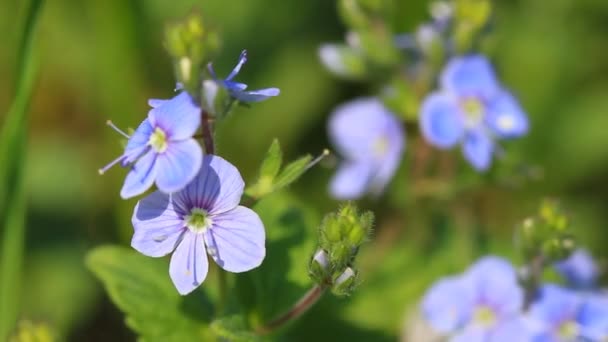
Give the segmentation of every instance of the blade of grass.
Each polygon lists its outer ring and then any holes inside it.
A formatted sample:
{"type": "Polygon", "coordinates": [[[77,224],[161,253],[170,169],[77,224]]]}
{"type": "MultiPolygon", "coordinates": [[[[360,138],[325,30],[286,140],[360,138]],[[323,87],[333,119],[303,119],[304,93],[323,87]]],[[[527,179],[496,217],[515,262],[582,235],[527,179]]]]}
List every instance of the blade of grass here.
{"type": "Polygon", "coordinates": [[[0,340],[6,340],[17,319],[20,294],[21,271],[23,260],[25,229],[26,195],[24,184],[23,175],[27,129],[27,114],[33,90],[36,71],[34,64],[32,51],[34,42],[34,35],[43,0],[32,0],[27,13],[24,29],[17,56],[17,64],[16,93],[0,133],[0,217],[4,218],[4,222],[0,222],[2,226],[2,247],[0,257],[0,340]]]}

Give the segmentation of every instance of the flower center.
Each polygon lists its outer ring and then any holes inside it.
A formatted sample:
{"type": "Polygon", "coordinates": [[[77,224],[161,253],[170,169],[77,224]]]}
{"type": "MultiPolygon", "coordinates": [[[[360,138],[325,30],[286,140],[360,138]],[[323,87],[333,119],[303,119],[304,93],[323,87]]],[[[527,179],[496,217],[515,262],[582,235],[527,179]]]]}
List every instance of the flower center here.
{"type": "Polygon", "coordinates": [[[485,107],[483,103],[478,99],[474,97],[468,97],[461,102],[461,108],[464,114],[466,126],[470,127],[474,127],[478,125],[483,119],[485,112],[485,107]]]}
{"type": "Polygon", "coordinates": [[[474,312],[473,318],[474,322],[475,322],[485,327],[493,326],[496,321],[496,315],[492,309],[493,308],[483,305],[476,308],[474,312]]]}
{"type": "Polygon", "coordinates": [[[157,127],[151,135],[148,141],[148,144],[158,153],[162,153],[166,150],[168,146],[166,134],[161,128],[157,127]]]}
{"type": "Polygon", "coordinates": [[[190,212],[190,214],[184,217],[184,220],[188,229],[194,233],[201,233],[206,231],[210,227],[212,222],[209,216],[207,211],[201,208],[193,208],[190,212]]]}
{"type": "Polygon", "coordinates": [[[373,151],[374,155],[378,157],[382,157],[387,153],[389,146],[389,142],[387,138],[383,136],[375,140],[373,147],[373,151]]]}
{"type": "Polygon", "coordinates": [[[572,340],[579,336],[579,326],[576,322],[572,320],[569,320],[564,322],[559,326],[558,331],[558,335],[561,339],[568,340],[572,340]]]}

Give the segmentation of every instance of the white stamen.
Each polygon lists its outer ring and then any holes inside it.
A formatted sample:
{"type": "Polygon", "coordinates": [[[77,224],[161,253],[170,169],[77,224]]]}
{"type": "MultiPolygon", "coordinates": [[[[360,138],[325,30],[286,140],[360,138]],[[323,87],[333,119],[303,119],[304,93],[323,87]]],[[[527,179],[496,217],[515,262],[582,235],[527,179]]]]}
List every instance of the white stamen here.
{"type": "Polygon", "coordinates": [[[308,170],[317,164],[331,153],[329,149],[324,149],[321,155],[320,155],[309,163],[305,168],[305,170],[308,170]]]}
{"type": "Polygon", "coordinates": [[[120,129],[115,125],[114,124],[111,120],[107,120],[106,123],[107,125],[120,134],[124,137],[128,139],[130,139],[130,136],[120,129]]]}
{"type": "Polygon", "coordinates": [[[99,174],[102,175],[109,169],[116,164],[123,160],[125,156],[123,155],[120,156],[102,168],[98,170],[99,174]]]}

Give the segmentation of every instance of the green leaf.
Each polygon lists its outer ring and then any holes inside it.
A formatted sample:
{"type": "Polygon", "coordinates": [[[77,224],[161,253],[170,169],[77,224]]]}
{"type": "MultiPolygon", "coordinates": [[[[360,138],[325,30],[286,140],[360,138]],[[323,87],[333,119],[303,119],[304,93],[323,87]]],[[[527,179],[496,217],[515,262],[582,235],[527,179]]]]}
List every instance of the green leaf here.
{"type": "Polygon", "coordinates": [[[279,193],[263,200],[256,205],[254,209],[260,216],[265,225],[267,241],[266,240],[267,253],[265,261],[259,268],[237,277],[237,289],[241,303],[247,315],[249,322],[255,326],[262,324],[282,313],[292,306],[309,288],[312,284],[307,271],[308,264],[315,247],[315,233],[320,221],[315,211],[307,208],[286,193],[279,193]]]}
{"type": "Polygon", "coordinates": [[[307,155],[300,158],[286,166],[281,172],[277,178],[274,184],[274,191],[279,190],[289,185],[298,179],[307,169],[308,165],[312,159],[311,155],[307,155]]]}
{"type": "Polygon", "coordinates": [[[57,341],[57,338],[56,338],[52,328],[48,324],[44,323],[35,323],[28,321],[21,321],[18,326],[16,331],[9,340],[9,342],[50,342],[57,341]]]}
{"type": "Polygon", "coordinates": [[[260,342],[265,340],[262,337],[254,333],[247,329],[244,318],[240,316],[231,316],[215,320],[211,324],[211,330],[220,341],[241,342],[260,342]]]}
{"type": "Polygon", "coordinates": [[[0,328],[0,340],[5,340],[16,322],[19,307],[21,272],[24,245],[26,202],[26,196],[23,176],[24,170],[27,135],[27,114],[33,90],[36,71],[34,66],[33,53],[34,34],[43,2],[42,0],[32,0],[28,10],[23,33],[17,56],[17,73],[16,94],[2,127],[0,134],[0,217],[5,219],[0,225],[4,233],[2,237],[2,247],[0,259],[0,280],[0,328]]]}
{"type": "Polygon", "coordinates": [[[208,326],[211,319],[212,307],[203,291],[198,290],[187,296],[180,296],[169,278],[167,263],[163,260],[146,257],[130,249],[117,246],[102,246],[91,251],[87,257],[87,265],[92,271],[103,283],[111,299],[127,316],[126,322],[128,326],[138,333],[143,341],[196,341],[207,340],[212,336],[208,326]]]}
{"type": "Polygon", "coordinates": [[[260,178],[267,177],[271,179],[275,178],[279,171],[282,163],[282,153],[280,145],[277,139],[275,138],[272,143],[270,147],[260,168],[260,178]]]}

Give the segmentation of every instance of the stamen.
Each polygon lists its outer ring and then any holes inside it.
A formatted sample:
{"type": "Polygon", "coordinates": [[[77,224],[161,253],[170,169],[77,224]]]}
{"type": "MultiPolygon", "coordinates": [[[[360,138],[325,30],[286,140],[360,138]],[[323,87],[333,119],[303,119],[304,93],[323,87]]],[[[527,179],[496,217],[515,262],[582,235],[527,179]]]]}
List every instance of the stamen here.
{"type": "Polygon", "coordinates": [[[239,60],[237,64],[230,74],[228,76],[226,79],[228,81],[235,77],[239,72],[241,68],[247,60],[247,52],[248,51],[244,50],[240,53],[239,60]]]}
{"type": "Polygon", "coordinates": [[[128,139],[130,139],[130,136],[123,131],[118,128],[111,120],[107,120],[106,123],[107,125],[120,134],[124,137],[128,139]]]}
{"type": "Polygon", "coordinates": [[[101,167],[98,171],[100,175],[102,175],[109,169],[116,164],[123,160],[125,156],[123,155],[120,156],[102,168],[101,167]]]}
{"type": "Polygon", "coordinates": [[[212,62],[210,62],[207,64],[207,68],[209,73],[213,79],[217,81],[217,76],[213,67],[212,62]]]}
{"type": "Polygon", "coordinates": [[[317,164],[326,157],[330,155],[330,153],[331,153],[329,149],[324,149],[321,155],[320,155],[309,163],[305,168],[305,170],[308,170],[317,164]]]}

